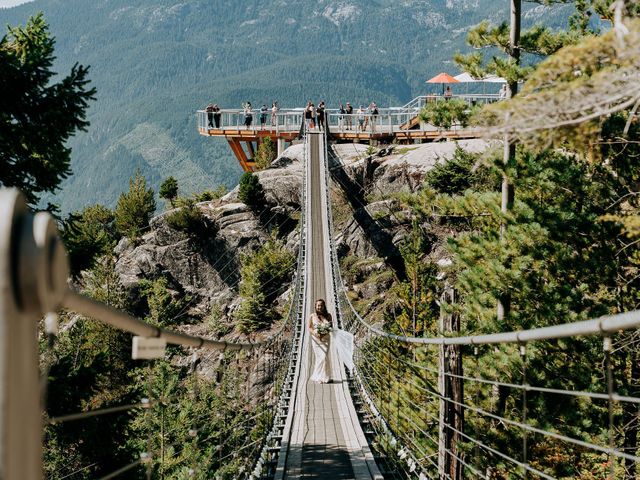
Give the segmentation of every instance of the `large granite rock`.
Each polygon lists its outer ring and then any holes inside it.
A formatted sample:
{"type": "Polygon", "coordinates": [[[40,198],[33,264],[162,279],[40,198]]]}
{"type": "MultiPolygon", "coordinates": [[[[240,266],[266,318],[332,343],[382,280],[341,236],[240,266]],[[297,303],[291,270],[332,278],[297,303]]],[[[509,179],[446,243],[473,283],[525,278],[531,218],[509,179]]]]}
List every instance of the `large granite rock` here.
{"type": "MultiPolygon", "coordinates": [[[[265,192],[265,196],[272,209],[278,209],[282,211],[292,211],[300,209],[300,198],[302,183],[302,178],[304,169],[303,160],[303,151],[304,147],[301,143],[290,147],[284,151],[282,156],[276,159],[269,168],[255,173],[259,180],[265,192]]],[[[237,186],[221,199],[225,202],[239,202],[238,195],[239,186],[237,186]]]]}
{"type": "MultiPolygon", "coordinates": [[[[269,237],[264,225],[277,215],[281,218],[291,216],[300,209],[300,191],[303,167],[300,161],[302,146],[293,146],[268,169],[257,173],[267,197],[267,210],[260,218],[238,199],[237,188],[221,199],[197,204],[203,214],[210,220],[212,227],[207,235],[196,238],[170,227],[166,222],[167,212],[154,217],[150,223],[150,229],[135,245],[127,238],[122,239],[115,249],[117,257],[116,270],[121,282],[133,297],[137,295],[136,288],[140,280],[163,277],[169,279],[169,287],[176,292],[189,295],[191,300],[187,314],[197,318],[206,318],[214,305],[223,306],[223,314],[227,319],[238,305],[237,289],[240,278],[240,254],[257,249],[269,237]]],[[[284,231],[286,247],[296,252],[299,240],[298,232],[294,230],[284,231]]]]}
{"type": "MultiPolygon", "coordinates": [[[[151,221],[150,230],[135,244],[124,238],[116,248],[116,270],[123,284],[133,296],[137,295],[136,288],[141,279],[167,278],[170,289],[177,295],[190,295],[188,315],[202,320],[208,317],[214,305],[222,308],[222,316],[228,320],[238,304],[237,292],[241,254],[258,248],[268,237],[266,225],[272,218],[296,218],[301,207],[300,193],[303,170],[303,144],[291,147],[267,169],[256,174],[265,191],[267,203],[265,212],[258,216],[239,200],[237,187],[221,199],[197,204],[212,226],[207,235],[196,238],[170,227],[166,222],[167,212],[157,216],[151,221]]],[[[397,201],[387,198],[389,194],[404,190],[415,191],[421,183],[425,173],[438,162],[445,161],[452,156],[456,146],[454,142],[397,147],[393,154],[384,156],[366,155],[367,146],[354,144],[334,146],[338,169],[344,173],[343,184],[336,182],[334,188],[342,188],[350,199],[354,213],[349,212],[336,226],[336,242],[341,255],[355,255],[362,258],[377,258],[388,264],[398,263],[398,247],[410,230],[410,214],[401,210],[397,201]]],[[[296,253],[300,237],[291,220],[288,228],[280,232],[290,250],[296,253]]],[[[478,139],[457,142],[464,149],[475,152],[487,149],[488,143],[478,139]]]]}
{"type": "Polygon", "coordinates": [[[415,192],[422,184],[426,173],[439,163],[447,161],[452,158],[457,146],[469,152],[477,153],[491,148],[492,144],[484,140],[474,139],[449,142],[402,146],[396,146],[390,155],[378,156],[378,149],[367,152],[368,146],[359,144],[342,144],[333,146],[332,175],[336,188],[340,189],[353,211],[353,215],[349,215],[346,221],[338,225],[336,229],[338,247],[343,255],[355,255],[363,258],[378,257],[387,259],[397,257],[399,253],[397,246],[401,244],[411,228],[410,212],[402,210],[398,202],[393,199],[393,195],[402,192],[415,192]]]}
{"type": "Polygon", "coordinates": [[[402,191],[412,192],[419,188],[423,181],[425,173],[432,169],[436,164],[448,161],[452,158],[457,146],[468,152],[477,153],[482,152],[492,147],[493,143],[480,139],[469,139],[456,141],[409,145],[399,145],[394,148],[392,154],[378,157],[377,150],[371,154],[367,154],[368,146],[360,144],[340,144],[333,147],[336,159],[340,162],[342,167],[357,184],[364,188],[366,194],[374,196],[383,196],[402,191]]]}

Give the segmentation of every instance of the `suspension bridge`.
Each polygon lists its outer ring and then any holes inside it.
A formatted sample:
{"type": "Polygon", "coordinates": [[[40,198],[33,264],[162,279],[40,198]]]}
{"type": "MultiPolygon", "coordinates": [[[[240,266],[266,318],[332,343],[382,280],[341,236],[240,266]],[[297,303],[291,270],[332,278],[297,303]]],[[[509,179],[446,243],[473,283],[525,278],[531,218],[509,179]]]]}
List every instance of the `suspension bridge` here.
{"type": "MultiPolygon", "coordinates": [[[[625,448],[619,435],[621,407],[628,406],[637,413],[640,397],[618,393],[613,361],[618,340],[631,336],[630,345],[637,348],[640,311],[536,329],[467,336],[455,335],[456,314],[443,312],[441,331],[450,333],[431,338],[395,335],[385,331],[379,318],[362,318],[351,303],[338,263],[329,187],[336,154],[331,154],[326,132],[304,132],[304,173],[301,183],[302,204],[297,269],[292,284],[289,312],[268,337],[245,343],[219,341],[166,330],[144,322],[71,290],[67,283],[68,271],[64,249],[52,217],[45,213],[30,214],[23,198],[16,190],[0,190],[0,478],[7,480],[42,479],[43,420],[54,424],[103,415],[112,415],[136,408],[146,408],[157,399],[144,398],[137,404],[74,412],[51,419],[42,415],[46,372],[42,372],[38,348],[39,324],[45,318],[42,334],[52,344],[58,334],[55,312],[64,307],[134,335],[133,354],[138,358],[163,358],[165,344],[180,345],[195,355],[202,351],[224,352],[241,358],[252,376],[268,386],[253,401],[264,406],[263,422],[269,426],[258,439],[247,439],[229,455],[246,459],[236,478],[259,479],[329,478],[355,479],[566,478],[541,460],[538,445],[543,443],[570,455],[594,455],[606,465],[601,478],[635,478],[639,461],[636,449],[625,448]],[[587,390],[571,389],[550,380],[550,385],[530,384],[529,353],[543,342],[556,342],[556,352],[563,360],[578,352],[564,349],[562,342],[586,342],[598,352],[597,360],[586,366],[603,382],[600,389],[587,390]],[[334,348],[331,352],[331,383],[314,384],[308,380],[313,363],[306,320],[316,298],[326,298],[329,310],[334,313],[334,327],[353,335],[353,368],[349,369],[338,358],[334,348]],[[599,403],[593,422],[601,422],[605,437],[577,435],[566,417],[558,418],[555,425],[542,424],[528,414],[544,394],[558,404],[599,403]],[[480,359],[490,356],[516,355],[519,377],[501,378],[501,371],[480,371],[480,359]],[[512,392],[507,409],[493,401],[506,391],[512,392]],[[488,428],[501,432],[503,442],[495,442],[488,428]]],[[[148,448],[129,464],[117,466],[99,478],[156,478],[153,466],[161,454],[148,448]]],[[[224,432],[212,438],[199,438],[197,427],[190,427],[183,441],[201,449],[213,442],[224,442],[224,432]]],[[[198,473],[199,465],[191,465],[187,475],[210,479],[198,473]]],[[[250,403],[240,392],[228,402],[250,403]]],[[[246,411],[246,422],[256,421],[251,411],[246,411]]]]}

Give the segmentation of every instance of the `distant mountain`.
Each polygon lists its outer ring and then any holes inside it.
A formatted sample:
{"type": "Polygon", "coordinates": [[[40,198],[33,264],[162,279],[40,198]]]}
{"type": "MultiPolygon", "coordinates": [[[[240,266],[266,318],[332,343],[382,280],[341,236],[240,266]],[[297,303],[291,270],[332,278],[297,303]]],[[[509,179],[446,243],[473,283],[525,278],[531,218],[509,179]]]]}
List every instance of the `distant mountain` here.
{"type": "MultiPolygon", "coordinates": [[[[496,23],[508,18],[508,2],[485,0],[92,0],[39,0],[0,12],[0,24],[24,24],[29,16],[42,10],[57,41],[57,71],[65,72],[76,62],[92,66],[90,76],[99,93],[89,112],[90,130],[73,138],[73,174],[53,200],[66,212],[97,202],[113,205],[119,193],[128,187],[127,181],[137,167],[156,187],[167,175],[174,175],[185,190],[195,190],[235,184],[241,172],[225,141],[200,137],[196,131],[194,111],[212,100],[224,107],[239,107],[243,100],[258,105],[278,99],[283,106],[300,105],[308,99],[325,99],[331,105],[343,101],[362,103],[374,100],[380,105],[401,105],[425,91],[424,80],[440,71],[459,72],[450,60],[455,50],[467,51],[464,41],[469,28],[485,18],[496,23]]],[[[553,27],[566,26],[571,6],[549,7],[526,3],[524,23],[540,22],[553,27]]]]}

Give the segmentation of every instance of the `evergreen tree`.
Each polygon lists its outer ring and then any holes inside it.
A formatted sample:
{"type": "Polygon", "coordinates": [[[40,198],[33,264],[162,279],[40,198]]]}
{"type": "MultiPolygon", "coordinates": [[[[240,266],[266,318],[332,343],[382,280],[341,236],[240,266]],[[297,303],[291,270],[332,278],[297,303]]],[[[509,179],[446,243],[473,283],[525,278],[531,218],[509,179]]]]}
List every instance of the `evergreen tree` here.
{"type": "MultiPolygon", "coordinates": [[[[65,326],[53,351],[54,361],[48,376],[48,392],[46,414],[51,417],[82,411],[119,406],[139,401],[131,387],[130,372],[134,366],[131,356],[131,335],[97,321],[63,313],[61,320],[65,326]]],[[[77,466],[76,470],[82,469],[78,477],[87,479],[105,476],[113,471],[115,466],[128,464],[139,458],[138,452],[123,448],[113,448],[113,445],[124,445],[126,440],[125,434],[130,418],[127,414],[92,418],[46,426],[44,434],[45,471],[54,479],[63,472],[70,473],[73,466],[77,466]]],[[[115,271],[115,257],[107,255],[98,260],[93,269],[84,275],[85,286],[82,293],[115,308],[126,309],[127,301],[126,295],[115,271]]]]}
{"type": "Polygon", "coordinates": [[[60,184],[70,173],[70,149],[64,145],[76,131],[83,131],[90,124],[84,119],[89,100],[94,99],[95,89],[88,87],[88,67],[75,64],[68,75],[53,83],[56,73],[52,70],[55,40],[51,37],[42,13],[30,18],[25,27],[9,27],[8,34],[0,39],[0,111],[0,186],[20,188],[32,206],[36,205],[42,193],[56,191],[60,184]]]}
{"type": "Polygon", "coordinates": [[[154,280],[142,280],[138,286],[143,297],[146,299],[149,313],[147,319],[149,323],[165,328],[174,325],[181,324],[180,320],[185,316],[185,309],[190,299],[187,295],[176,300],[168,288],[168,282],[166,278],[161,277],[154,280]]]}
{"type": "Polygon", "coordinates": [[[153,189],[147,187],[146,180],[138,170],[135,175],[129,182],[129,191],[121,194],[118,200],[115,212],[115,216],[116,228],[120,234],[134,240],[138,238],[149,224],[150,219],[156,208],[153,189]]]}
{"type": "Polygon", "coordinates": [[[166,222],[171,228],[185,232],[200,242],[204,242],[214,237],[216,233],[215,224],[203,214],[201,209],[196,204],[195,200],[191,198],[179,198],[175,203],[178,208],[174,211],[166,215],[166,222]]]}
{"type": "Polygon", "coordinates": [[[279,316],[275,303],[290,281],[295,259],[282,243],[274,238],[270,238],[256,253],[243,255],[241,259],[242,264],[241,271],[240,295],[243,301],[235,314],[240,332],[247,333],[270,326],[279,316]]]}
{"type": "Polygon", "coordinates": [[[391,297],[391,308],[386,313],[386,321],[391,331],[408,336],[423,336],[428,333],[435,336],[439,309],[436,302],[438,286],[436,280],[437,267],[425,258],[428,250],[427,241],[417,222],[414,221],[411,235],[401,248],[401,252],[407,274],[407,280],[396,283],[389,292],[391,297]]]}
{"type": "Polygon", "coordinates": [[[276,148],[272,140],[267,136],[259,146],[254,157],[255,165],[257,170],[263,170],[269,167],[276,158],[277,154],[276,148]]]}
{"type": "Polygon", "coordinates": [[[216,200],[221,198],[227,194],[227,188],[223,185],[219,185],[216,189],[212,190],[207,190],[193,194],[193,197],[196,202],[202,202],[216,200]]]}
{"type": "Polygon", "coordinates": [[[265,208],[266,201],[263,188],[259,180],[258,176],[250,172],[246,172],[240,178],[238,195],[239,199],[255,212],[260,212],[265,208]]]}
{"type": "Polygon", "coordinates": [[[425,174],[424,180],[425,184],[438,193],[453,194],[462,194],[466,189],[472,188],[477,191],[484,190],[495,190],[499,184],[499,180],[496,173],[487,168],[482,163],[476,154],[470,153],[457,146],[451,159],[439,162],[425,174]]]}
{"type": "Polygon", "coordinates": [[[177,180],[172,176],[170,176],[160,185],[159,194],[160,197],[169,201],[171,206],[174,207],[174,202],[178,194],[178,185],[177,180]]]}
{"type": "MultiPolygon", "coordinates": [[[[594,253],[589,266],[597,275],[598,288],[582,286],[583,294],[595,299],[611,313],[637,309],[640,304],[639,250],[634,231],[640,217],[640,206],[637,190],[640,168],[637,161],[640,150],[637,143],[639,129],[631,105],[637,105],[636,80],[640,74],[636,60],[640,43],[640,20],[622,17],[614,19],[616,29],[600,37],[589,38],[577,45],[566,47],[540,66],[525,85],[526,97],[508,102],[500,108],[509,113],[514,122],[510,122],[519,138],[533,150],[540,153],[541,146],[574,151],[574,162],[587,164],[602,187],[575,206],[573,215],[580,215],[593,204],[592,219],[599,227],[580,228],[581,235],[587,233],[590,243],[577,248],[594,253]],[[607,233],[596,240],[588,233],[599,228],[607,233]],[[538,115],[540,119],[533,119],[531,113],[538,115]],[[525,107],[530,113],[523,115],[525,107]],[[574,68],[579,63],[580,71],[574,68]]],[[[614,350],[618,352],[614,361],[617,387],[627,395],[640,395],[640,372],[637,367],[640,359],[637,346],[626,333],[614,342],[614,350]]],[[[613,414],[622,427],[616,432],[614,441],[619,442],[623,451],[637,453],[639,447],[638,434],[637,408],[624,402],[613,414]]],[[[637,465],[628,458],[613,468],[624,470],[615,475],[630,480],[636,479],[637,465]]],[[[624,2],[627,13],[638,13],[638,6],[624,2]]],[[[570,180],[571,191],[581,192],[583,187],[570,180]]],[[[599,8],[612,2],[599,2],[599,8]]],[[[594,358],[600,353],[594,348],[594,358]]],[[[613,9],[606,14],[612,17],[613,9]]],[[[579,258],[578,263],[588,263],[579,258]]]]}
{"type": "Polygon", "coordinates": [[[72,274],[77,276],[81,271],[93,267],[96,259],[110,252],[120,238],[116,231],[115,224],[115,216],[113,211],[99,204],[85,208],[80,212],[72,213],[62,224],[62,237],[69,256],[72,274]]]}
{"type": "Polygon", "coordinates": [[[427,103],[420,113],[420,119],[425,122],[429,123],[441,129],[450,129],[456,122],[465,128],[468,124],[469,120],[475,109],[470,109],[468,105],[464,100],[455,99],[451,99],[443,102],[435,102],[427,103]]]}

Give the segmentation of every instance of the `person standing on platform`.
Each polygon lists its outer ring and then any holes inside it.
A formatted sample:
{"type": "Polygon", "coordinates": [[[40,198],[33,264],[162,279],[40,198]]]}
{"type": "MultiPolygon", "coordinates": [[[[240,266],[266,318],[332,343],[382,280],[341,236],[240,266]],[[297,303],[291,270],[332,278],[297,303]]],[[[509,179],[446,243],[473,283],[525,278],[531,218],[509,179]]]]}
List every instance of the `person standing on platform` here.
{"type": "Polygon", "coordinates": [[[325,121],[325,105],[324,101],[321,101],[318,106],[316,111],[317,117],[317,122],[319,130],[321,131],[324,129],[325,121]]]}
{"type": "Polygon", "coordinates": [[[345,111],[346,113],[345,122],[346,120],[346,126],[348,130],[351,130],[353,126],[353,106],[348,102],[347,102],[345,111]]]}
{"type": "Polygon", "coordinates": [[[266,104],[263,104],[260,110],[260,121],[261,129],[264,129],[267,119],[268,110],[266,104]]]}
{"type": "Polygon", "coordinates": [[[246,128],[250,128],[251,126],[253,117],[251,103],[249,102],[245,102],[247,103],[243,105],[244,109],[243,111],[244,113],[244,124],[246,128]]]}
{"type": "Polygon", "coordinates": [[[311,103],[311,108],[310,106],[311,114],[311,127],[312,129],[316,128],[317,122],[317,111],[315,105],[316,104],[311,103]]]}
{"type": "Polygon", "coordinates": [[[346,111],[343,104],[340,104],[339,110],[338,121],[338,126],[340,130],[343,130],[344,126],[344,122],[346,111]]]}
{"type": "Polygon", "coordinates": [[[361,104],[357,112],[358,128],[358,132],[363,132],[365,128],[365,123],[366,117],[364,108],[361,104]]]}
{"type": "Polygon", "coordinates": [[[208,127],[213,129],[213,127],[214,105],[210,103],[211,104],[208,104],[205,110],[207,114],[208,127]]]}
{"type": "Polygon", "coordinates": [[[378,116],[379,114],[379,110],[375,102],[372,102],[369,107],[369,111],[371,116],[370,119],[371,132],[374,133],[376,132],[376,128],[378,116]]]}
{"type": "Polygon", "coordinates": [[[272,104],[271,111],[271,125],[272,127],[276,127],[278,123],[277,119],[279,110],[278,102],[274,101],[272,104]]]}
{"type": "Polygon", "coordinates": [[[450,86],[447,86],[445,92],[444,91],[444,96],[445,100],[449,100],[452,96],[452,91],[450,86]]]}
{"type": "Polygon", "coordinates": [[[213,117],[216,130],[220,128],[221,118],[221,114],[219,106],[215,103],[213,106],[213,117]]]}
{"type": "Polygon", "coordinates": [[[307,105],[304,110],[305,128],[308,130],[312,128],[311,126],[312,120],[313,110],[311,101],[308,101],[307,105]]]}
{"type": "Polygon", "coordinates": [[[333,328],[332,317],[327,310],[325,301],[322,298],[315,301],[315,311],[308,317],[308,326],[311,336],[311,344],[315,359],[313,371],[310,380],[316,383],[329,383],[331,370],[329,350],[330,352],[330,334],[333,328]]]}

